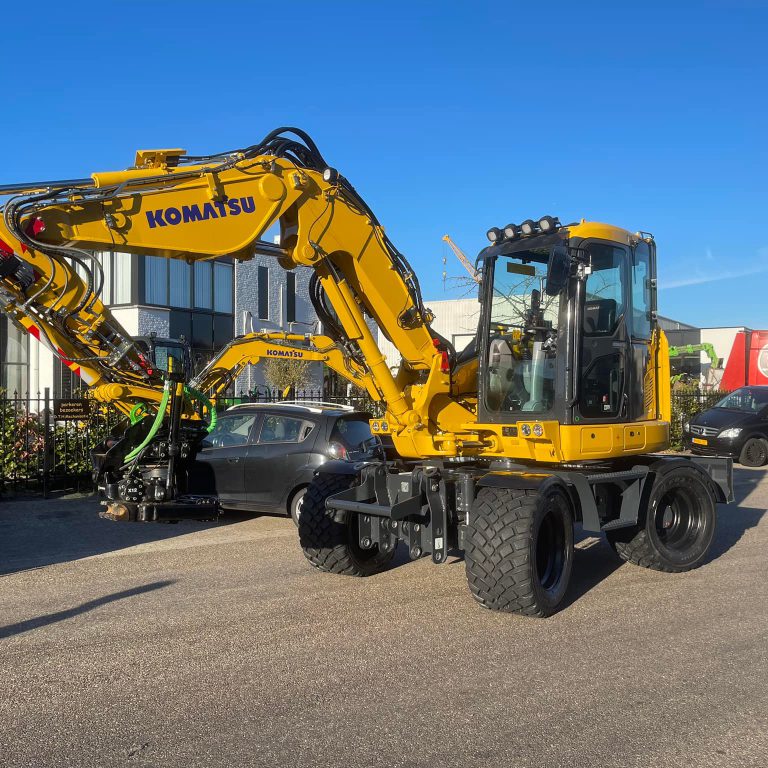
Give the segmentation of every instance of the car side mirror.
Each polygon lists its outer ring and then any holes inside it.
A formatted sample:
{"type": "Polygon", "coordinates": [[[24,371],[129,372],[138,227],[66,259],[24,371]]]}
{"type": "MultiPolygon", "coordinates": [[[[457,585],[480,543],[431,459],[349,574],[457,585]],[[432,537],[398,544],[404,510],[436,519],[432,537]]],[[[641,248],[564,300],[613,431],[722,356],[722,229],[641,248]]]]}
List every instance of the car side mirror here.
{"type": "Polygon", "coordinates": [[[558,245],[551,248],[547,266],[547,273],[544,290],[547,295],[552,296],[558,296],[566,287],[570,276],[571,258],[568,248],[566,246],[558,245]]]}

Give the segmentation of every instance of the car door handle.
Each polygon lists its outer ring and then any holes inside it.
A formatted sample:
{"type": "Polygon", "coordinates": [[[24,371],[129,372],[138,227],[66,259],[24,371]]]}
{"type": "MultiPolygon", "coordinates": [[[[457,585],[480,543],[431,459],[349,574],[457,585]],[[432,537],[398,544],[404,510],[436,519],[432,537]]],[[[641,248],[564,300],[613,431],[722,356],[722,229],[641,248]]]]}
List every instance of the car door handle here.
{"type": "Polygon", "coordinates": [[[227,463],[234,464],[238,463],[240,461],[240,457],[228,457],[227,459],[227,463]]]}

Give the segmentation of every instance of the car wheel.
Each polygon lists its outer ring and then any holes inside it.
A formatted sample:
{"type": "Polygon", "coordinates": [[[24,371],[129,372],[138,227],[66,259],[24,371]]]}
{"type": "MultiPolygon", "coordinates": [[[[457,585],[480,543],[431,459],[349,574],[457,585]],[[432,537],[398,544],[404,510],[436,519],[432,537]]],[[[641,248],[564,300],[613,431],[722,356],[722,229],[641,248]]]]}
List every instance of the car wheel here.
{"type": "Polygon", "coordinates": [[[291,498],[289,505],[289,511],[294,523],[298,527],[304,500],[307,489],[306,487],[302,487],[295,492],[291,498]]]}
{"type": "Polygon", "coordinates": [[[765,465],[768,461],[768,441],[761,438],[750,438],[745,443],[741,451],[739,458],[739,462],[745,466],[750,467],[759,467],[765,465]]]}

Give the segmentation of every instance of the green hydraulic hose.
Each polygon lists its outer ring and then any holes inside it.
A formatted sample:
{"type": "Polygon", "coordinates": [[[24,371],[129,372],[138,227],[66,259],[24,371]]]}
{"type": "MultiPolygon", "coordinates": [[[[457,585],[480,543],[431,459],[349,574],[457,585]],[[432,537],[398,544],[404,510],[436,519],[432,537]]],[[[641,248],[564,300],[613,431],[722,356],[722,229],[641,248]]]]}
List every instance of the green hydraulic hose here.
{"type": "Polygon", "coordinates": [[[147,414],[147,407],[146,403],[141,402],[133,406],[129,414],[129,419],[132,426],[142,420],[147,414]]]}
{"type": "Polygon", "coordinates": [[[191,398],[199,400],[208,409],[210,416],[210,423],[207,428],[206,432],[209,433],[215,428],[217,421],[217,412],[211,401],[206,395],[192,387],[186,386],[184,388],[185,394],[189,395],[191,398]]]}
{"type": "Polygon", "coordinates": [[[153,423],[149,432],[141,444],[132,450],[125,458],[125,463],[133,460],[152,440],[158,431],[162,423],[167,405],[170,398],[170,380],[166,380],[163,391],[162,397],[153,423]]]}

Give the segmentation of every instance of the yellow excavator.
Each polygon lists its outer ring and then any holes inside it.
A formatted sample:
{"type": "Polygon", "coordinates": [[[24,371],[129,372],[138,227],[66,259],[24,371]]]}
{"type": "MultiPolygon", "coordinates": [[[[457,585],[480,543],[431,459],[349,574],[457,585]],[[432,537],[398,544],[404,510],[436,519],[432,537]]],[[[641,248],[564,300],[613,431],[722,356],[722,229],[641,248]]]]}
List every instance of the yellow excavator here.
{"type": "Polygon", "coordinates": [[[151,521],[215,516],[215,497],[192,496],[186,491],[199,445],[212,425],[212,400],[245,364],[278,353],[322,360],[383,404],[384,415],[371,421],[372,432],[390,437],[400,459],[359,462],[332,461],[320,468],[306,494],[299,526],[300,544],[311,565],[331,573],[366,576],[385,568],[400,541],[414,559],[424,556],[443,564],[451,551],[463,550],[470,592],[486,608],[535,616],[551,615],[564,600],[573,567],[575,525],[605,536],[622,559],[661,571],[682,572],[705,562],[715,532],[716,504],[732,500],[731,460],[663,456],[669,440],[670,404],[668,344],[656,321],[656,251],[653,236],[587,220],[566,224],[549,215],[487,230],[489,245],[478,255],[481,317],[475,340],[461,351],[432,329],[433,315],[424,304],[416,274],[352,184],[324,158],[312,139],[300,129],[277,129],[253,146],[194,157],[179,149],[140,151],[128,170],[94,173],[90,178],[8,185],[0,230],[0,302],[5,313],[78,369],[96,399],[116,403],[130,418],[94,452],[95,471],[108,516],[116,520],[151,521]],[[267,228],[280,227],[280,266],[312,268],[311,298],[324,327],[324,336],[250,335],[236,339],[193,382],[179,372],[158,373],[100,301],[101,273],[92,251],[132,252],[195,262],[220,256],[251,259],[267,228]],[[400,360],[386,360],[371,329],[371,321],[398,349],[400,360]]]}

